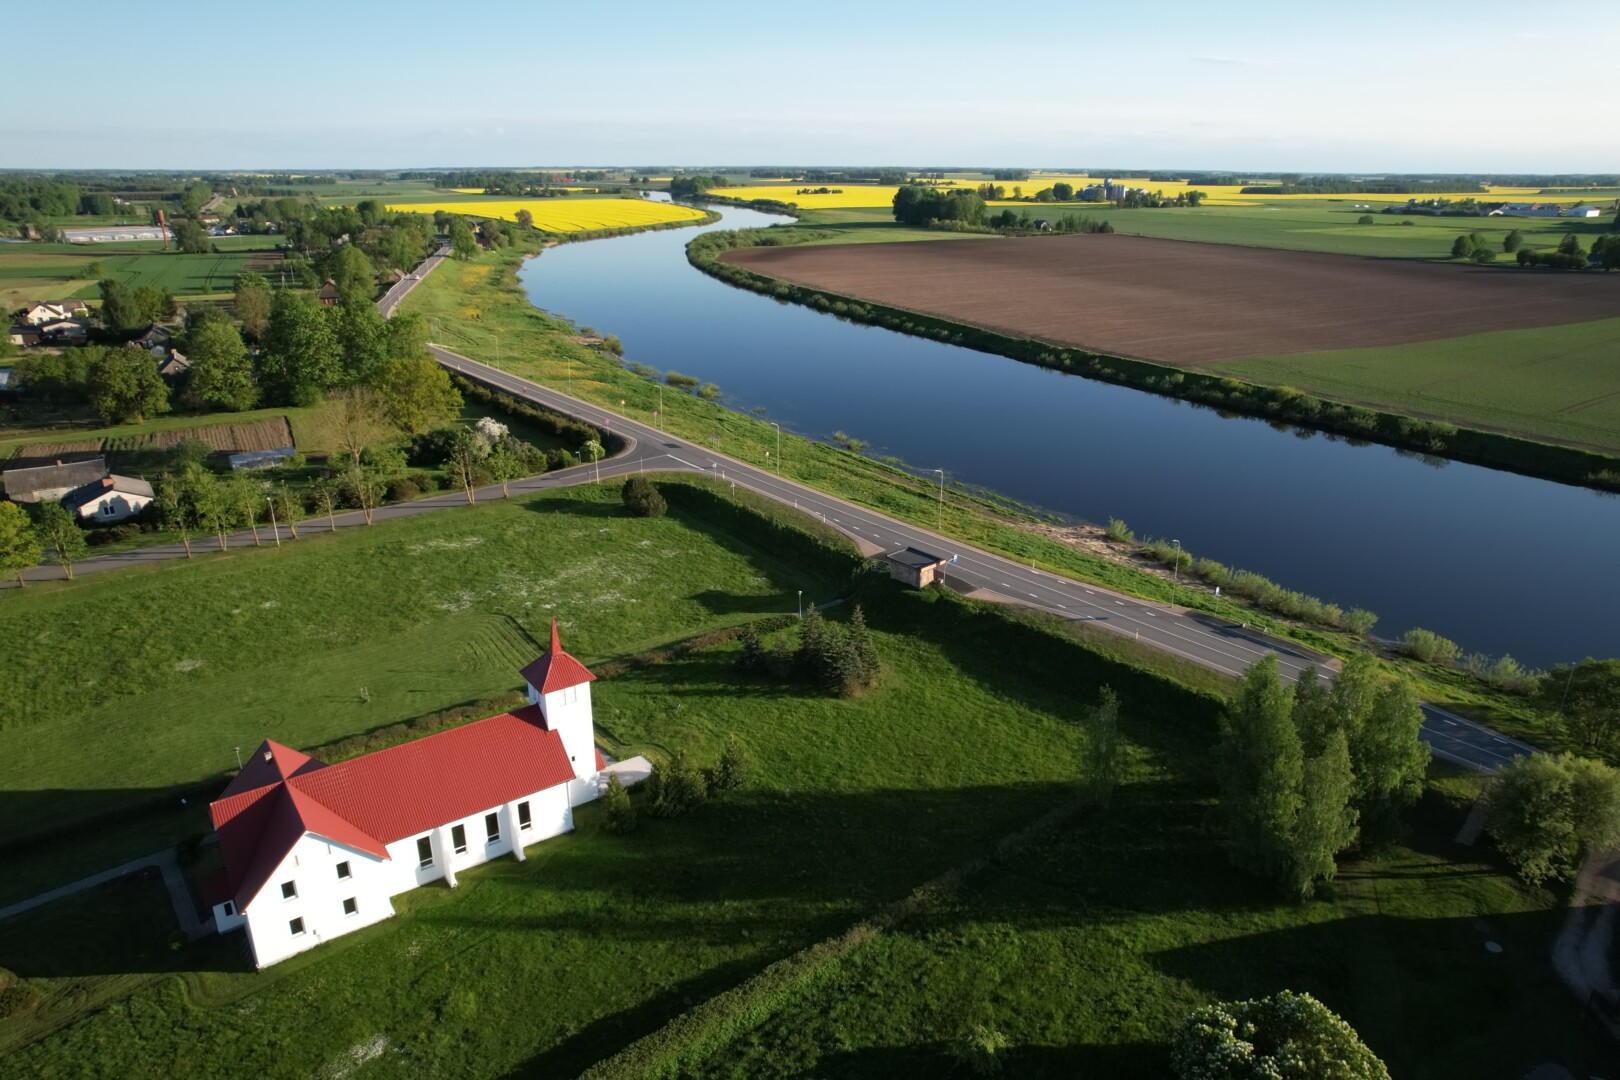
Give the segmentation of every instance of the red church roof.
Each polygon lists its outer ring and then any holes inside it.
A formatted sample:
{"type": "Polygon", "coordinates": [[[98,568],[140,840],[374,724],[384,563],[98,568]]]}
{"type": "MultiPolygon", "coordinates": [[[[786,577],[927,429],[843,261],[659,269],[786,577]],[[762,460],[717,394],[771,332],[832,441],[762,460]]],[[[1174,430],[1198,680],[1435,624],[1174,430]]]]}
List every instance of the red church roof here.
{"type": "Polygon", "coordinates": [[[528,683],[543,695],[596,680],[594,675],[583,664],[561,649],[556,620],[552,619],[550,649],[522,670],[521,674],[528,683]]]}
{"type": "Polygon", "coordinates": [[[240,911],[253,900],[305,832],[386,859],[386,845],[573,779],[575,773],[558,732],[546,730],[538,706],[531,706],[329,766],[268,740],[210,810],[226,862],[229,890],[240,911]]]}

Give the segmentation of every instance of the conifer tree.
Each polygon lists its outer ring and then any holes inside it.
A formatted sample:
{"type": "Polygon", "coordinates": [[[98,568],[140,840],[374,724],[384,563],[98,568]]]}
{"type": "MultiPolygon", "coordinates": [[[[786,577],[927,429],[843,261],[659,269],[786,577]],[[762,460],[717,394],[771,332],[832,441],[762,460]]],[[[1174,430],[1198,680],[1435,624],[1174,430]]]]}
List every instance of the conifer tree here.
{"type": "Polygon", "coordinates": [[[607,818],[607,828],[614,833],[627,833],[636,827],[636,812],[617,772],[610,772],[603,796],[603,802],[607,818]]]}

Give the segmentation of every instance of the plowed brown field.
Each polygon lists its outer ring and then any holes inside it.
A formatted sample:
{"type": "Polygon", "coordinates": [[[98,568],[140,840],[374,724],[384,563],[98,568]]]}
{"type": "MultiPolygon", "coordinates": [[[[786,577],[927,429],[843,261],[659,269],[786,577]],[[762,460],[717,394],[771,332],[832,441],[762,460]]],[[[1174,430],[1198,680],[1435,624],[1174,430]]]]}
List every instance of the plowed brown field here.
{"type": "Polygon", "coordinates": [[[1601,275],[1460,266],[1189,243],[1107,234],[1055,237],[745,249],[725,254],[724,261],[806,286],[1019,335],[1118,355],[1192,366],[1216,361],[1310,351],[1393,345],[1494,331],[1556,325],[1620,316],[1620,282],[1601,275]]]}

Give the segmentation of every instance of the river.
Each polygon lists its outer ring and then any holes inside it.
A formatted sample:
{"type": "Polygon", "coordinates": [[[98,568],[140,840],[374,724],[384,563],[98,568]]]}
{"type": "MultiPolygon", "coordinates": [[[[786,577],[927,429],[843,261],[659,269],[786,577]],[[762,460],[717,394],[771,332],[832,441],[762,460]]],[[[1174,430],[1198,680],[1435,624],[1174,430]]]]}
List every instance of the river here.
{"type": "MultiPolygon", "coordinates": [[[[621,338],[627,359],[717,382],[734,409],[762,407],[787,430],[825,441],[836,429],[870,442],[869,453],[896,456],[920,471],[944,468],[951,480],[988,488],[1025,503],[1091,522],[1123,518],[1139,535],[1179,539],[1189,552],[1266,575],[1283,586],[1380,615],[1375,633],[1392,638],[1417,625],[1454,639],[1468,651],[1511,655],[1533,667],[1588,656],[1620,656],[1620,586],[1611,557],[1620,538],[1620,498],[1457,462],[1426,462],[1391,450],[1277,431],[1261,420],[1229,419],[1185,403],[835,318],[723,284],[687,264],[683,247],[699,230],[679,229],[562,246],[529,261],[520,276],[532,303],[621,338]]],[[[788,218],[726,207],[723,221],[703,229],[765,226],[788,218]]]]}

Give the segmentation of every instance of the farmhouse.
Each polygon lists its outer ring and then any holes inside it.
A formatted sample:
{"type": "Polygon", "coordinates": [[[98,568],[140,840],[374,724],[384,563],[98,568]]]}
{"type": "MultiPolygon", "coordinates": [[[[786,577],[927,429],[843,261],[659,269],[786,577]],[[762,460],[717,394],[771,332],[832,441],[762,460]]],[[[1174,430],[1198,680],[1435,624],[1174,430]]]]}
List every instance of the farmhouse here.
{"type": "Polygon", "coordinates": [[[35,302],[28,305],[22,310],[22,321],[29,325],[38,326],[57,321],[71,319],[88,311],[87,305],[82,301],[69,299],[69,300],[35,302]]]}
{"type": "Polygon", "coordinates": [[[111,474],[75,489],[62,497],[61,503],[77,517],[105,524],[123,521],[140,513],[154,498],[153,487],[143,479],[111,474]]]}
{"type": "Polygon", "coordinates": [[[50,465],[6,469],[2,475],[6,497],[15,503],[34,503],[56,500],[82,486],[96,482],[108,475],[105,459],[99,456],[84,460],[64,463],[60,459],[50,465]]]}
{"type": "Polygon", "coordinates": [[[203,886],[219,932],[245,927],[256,965],[261,968],[393,915],[392,896],[440,879],[455,888],[457,872],[506,854],[522,862],[525,846],[572,830],[574,807],[597,797],[602,760],[595,747],[589,684],[596,676],[561,648],[554,621],[549,650],[523,670],[530,706],[330,766],[268,739],[210,808],[226,868],[203,886]]]}
{"type": "Polygon", "coordinates": [[[316,297],[321,306],[336,306],[340,298],[339,290],[334,279],[328,278],[319,288],[316,297]]]}

